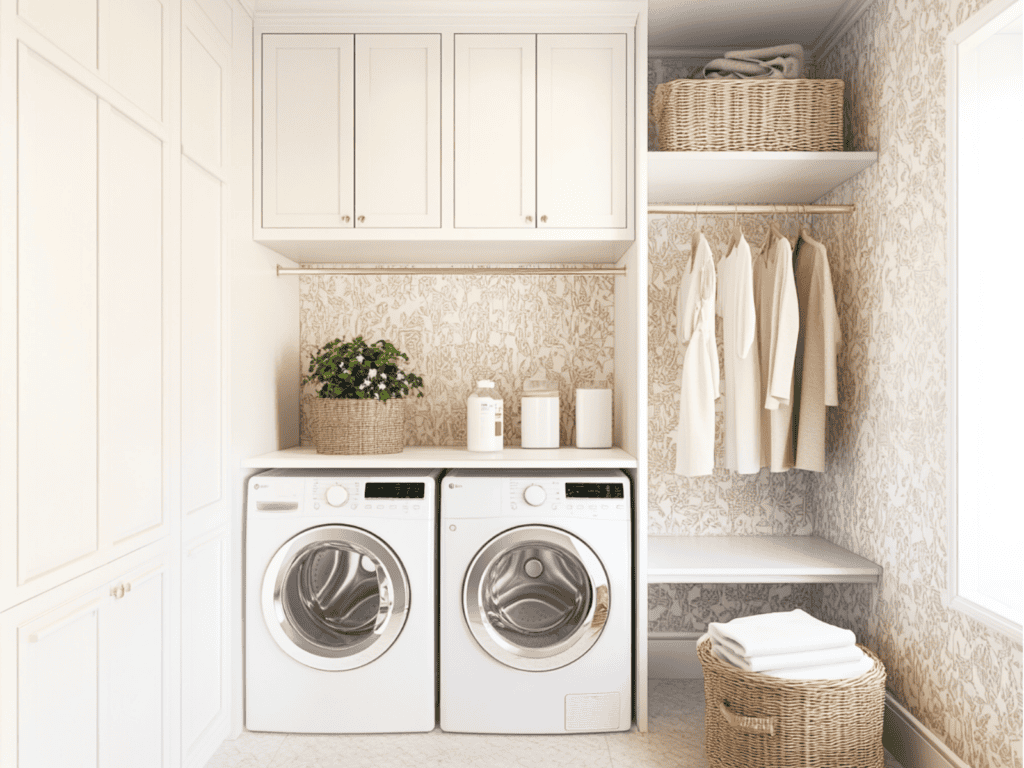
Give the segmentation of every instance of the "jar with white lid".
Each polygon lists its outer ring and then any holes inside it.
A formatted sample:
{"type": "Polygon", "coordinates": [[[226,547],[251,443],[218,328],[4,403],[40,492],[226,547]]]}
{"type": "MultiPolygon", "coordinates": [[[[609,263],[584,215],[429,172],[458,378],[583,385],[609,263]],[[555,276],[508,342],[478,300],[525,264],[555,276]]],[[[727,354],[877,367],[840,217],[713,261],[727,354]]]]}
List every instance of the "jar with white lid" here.
{"type": "Polygon", "coordinates": [[[521,444],[523,448],[559,448],[559,395],[557,382],[548,380],[529,380],[524,383],[524,389],[521,401],[521,415],[522,437],[521,444]]]}
{"type": "Polygon", "coordinates": [[[467,400],[467,449],[471,451],[484,452],[499,451],[503,450],[503,401],[495,386],[495,382],[490,380],[477,381],[477,387],[467,400]]]}

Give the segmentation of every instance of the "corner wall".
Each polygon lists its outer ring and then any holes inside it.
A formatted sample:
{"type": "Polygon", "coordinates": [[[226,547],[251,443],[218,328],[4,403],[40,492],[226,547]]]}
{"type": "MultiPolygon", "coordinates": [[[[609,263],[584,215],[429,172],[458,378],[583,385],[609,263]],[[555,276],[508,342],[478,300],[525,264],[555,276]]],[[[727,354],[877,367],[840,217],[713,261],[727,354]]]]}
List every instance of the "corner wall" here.
{"type": "Polygon", "coordinates": [[[840,360],[840,408],[830,409],[828,470],[813,485],[814,532],[884,566],[884,576],[877,590],[857,585],[827,585],[817,615],[852,628],[886,663],[890,692],[973,768],[1019,767],[1022,762],[1022,647],[947,606],[946,308],[945,46],[948,33],[986,3],[972,0],[877,0],[819,65],[819,76],[845,80],[847,150],[877,150],[879,162],[819,202],[857,204],[854,216],[816,217],[814,232],[828,244],[843,336],[840,360]]]}

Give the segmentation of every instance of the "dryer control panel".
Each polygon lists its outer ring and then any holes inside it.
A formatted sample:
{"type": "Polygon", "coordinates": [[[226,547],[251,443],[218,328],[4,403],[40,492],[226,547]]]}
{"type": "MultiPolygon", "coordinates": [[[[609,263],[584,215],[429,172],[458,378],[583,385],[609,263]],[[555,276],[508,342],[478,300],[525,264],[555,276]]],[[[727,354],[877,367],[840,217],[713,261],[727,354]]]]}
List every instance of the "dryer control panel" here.
{"type": "Polygon", "coordinates": [[[390,518],[417,519],[433,516],[437,489],[436,478],[428,476],[371,476],[318,474],[311,476],[285,476],[265,473],[249,479],[249,513],[287,513],[336,519],[351,518],[390,518]]]}
{"type": "Polygon", "coordinates": [[[631,516],[631,494],[629,477],[617,470],[570,470],[529,472],[454,470],[443,479],[442,500],[444,517],[459,518],[500,517],[536,519],[558,517],[629,520],[631,516]]]}

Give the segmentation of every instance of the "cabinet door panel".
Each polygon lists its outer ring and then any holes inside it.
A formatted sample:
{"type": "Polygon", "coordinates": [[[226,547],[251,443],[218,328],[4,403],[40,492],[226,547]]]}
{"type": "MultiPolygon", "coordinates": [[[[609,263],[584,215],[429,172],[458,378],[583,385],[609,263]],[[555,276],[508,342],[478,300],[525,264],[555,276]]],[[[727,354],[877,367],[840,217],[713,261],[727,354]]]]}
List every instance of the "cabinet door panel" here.
{"type": "Polygon", "coordinates": [[[18,578],[20,584],[96,550],[98,543],[96,499],[96,413],[97,97],[23,46],[18,51],[18,544],[18,578]],[[54,483],[54,441],[71,460],[63,463],[60,483],[54,483]]]}
{"type": "Polygon", "coordinates": [[[224,704],[222,697],[222,660],[226,639],[223,634],[224,616],[222,597],[225,593],[225,578],[227,535],[225,531],[213,539],[191,546],[182,563],[182,700],[186,703],[182,715],[182,746],[184,755],[220,713],[224,704]]]}
{"type": "Polygon", "coordinates": [[[349,35],[263,35],[263,227],[353,227],[353,37],[349,35]]]}
{"type": "Polygon", "coordinates": [[[165,683],[164,678],[164,625],[166,586],[166,569],[161,567],[123,582],[126,591],[121,598],[107,602],[100,616],[100,667],[103,673],[100,691],[100,762],[103,767],[161,768],[164,764],[165,743],[163,736],[165,683]]]}
{"type": "Polygon", "coordinates": [[[186,515],[218,501],[222,493],[222,331],[222,313],[221,292],[223,261],[222,186],[219,181],[187,159],[182,157],[182,199],[181,216],[182,238],[182,322],[181,435],[182,509],[186,515]]]}
{"type": "Polygon", "coordinates": [[[36,622],[19,629],[18,692],[18,768],[52,768],[56,766],[75,768],[93,768],[98,765],[99,621],[102,598],[94,594],[62,610],[52,612],[36,622]]]}
{"type": "Polygon", "coordinates": [[[63,51],[85,66],[95,70],[98,66],[98,9],[96,0],[18,0],[17,5],[18,14],[36,28],[63,51]]]}
{"type": "Polygon", "coordinates": [[[386,35],[369,34],[356,36],[356,227],[440,227],[440,35],[386,35]]]}
{"type": "Polygon", "coordinates": [[[223,153],[224,73],[220,64],[188,28],[182,30],[182,75],[181,108],[182,152],[208,169],[219,170],[224,162],[223,153]]]}
{"type": "Polygon", "coordinates": [[[536,158],[535,135],[536,35],[488,35],[456,34],[455,40],[455,226],[460,227],[535,227],[536,158]]]}
{"type": "Polygon", "coordinates": [[[539,227],[626,228],[626,119],[626,35],[538,35],[537,47],[538,85],[538,201],[539,227]]]}
{"type": "Polygon", "coordinates": [[[100,114],[100,140],[99,325],[98,492],[103,540],[115,543],[163,522],[162,453],[162,271],[163,267],[162,182],[162,143],[115,110],[104,108],[100,114]]]}
{"type": "Polygon", "coordinates": [[[112,86],[156,120],[162,120],[164,31],[164,7],[160,0],[108,0],[109,33],[106,37],[107,65],[112,86]]]}

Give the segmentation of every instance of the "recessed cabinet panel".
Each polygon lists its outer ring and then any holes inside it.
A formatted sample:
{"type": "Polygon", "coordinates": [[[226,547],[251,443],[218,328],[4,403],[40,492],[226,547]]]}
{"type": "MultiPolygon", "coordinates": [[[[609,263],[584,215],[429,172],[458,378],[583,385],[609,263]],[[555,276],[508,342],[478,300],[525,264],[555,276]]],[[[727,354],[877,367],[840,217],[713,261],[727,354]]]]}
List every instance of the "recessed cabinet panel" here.
{"type": "Polygon", "coordinates": [[[222,314],[221,291],[223,263],[222,204],[222,184],[186,158],[182,158],[181,255],[182,344],[181,407],[181,446],[182,508],[186,515],[221,498],[222,456],[222,405],[221,343],[222,314]]]}
{"type": "Polygon", "coordinates": [[[488,35],[456,34],[455,39],[455,227],[536,227],[536,170],[535,141],[536,35],[488,35]]]}
{"type": "Polygon", "coordinates": [[[110,80],[116,89],[153,118],[162,120],[164,29],[164,8],[160,0],[109,0],[109,30],[104,43],[110,80]]]}
{"type": "Polygon", "coordinates": [[[97,53],[98,8],[96,0],[18,0],[17,4],[18,14],[62,50],[87,67],[96,70],[98,66],[97,53]]]}
{"type": "Polygon", "coordinates": [[[356,227],[440,227],[440,35],[369,35],[356,35],[356,227]]]}
{"type": "Polygon", "coordinates": [[[183,700],[188,705],[182,712],[182,746],[184,755],[220,713],[224,704],[221,689],[223,676],[222,663],[224,647],[223,620],[224,571],[226,560],[227,533],[223,532],[215,538],[189,547],[182,564],[182,688],[183,700]]]}
{"type": "Polygon", "coordinates": [[[18,501],[18,579],[20,584],[96,550],[98,543],[96,495],[96,342],[97,178],[97,97],[23,46],[18,53],[18,501]],[[61,467],[61,482],[54,483],[54,445],[73,458],[61,467]]]}
{"type": "Polygon", "coordinates": [[[538,227],[626,228],[626,149],[627,110],[626,95],[626,35],[589,35],[538,35],[538,91],[537,104],[538,126],[538,227]]]}
{"type": "Polygon", "coordinates": [[[123,115],[105,105],[100,110],[100,137],[99,194],[100,200],[98,314],[99,330],[98,489],[103,541],[119,542],[131,535],[160,525],[163,519],[162,498],[163,387],[162,358],[162,204],[162,143],[123,115]]]}
{"type": "Polygon", "coordinates": [[[353,174],[353,35],[269,35],[263,35],[263,227],[311,227],[350,228],[354,225],[353,174]]]}
{"type": "Polygon", "coordinates": [[[166,570],[159,568],[115,585],[114,590],[123,590],[122,597],[109,601],[100,615],[100,668],[104,672],[100,700],[100,761],[102,766],[130,766],[134,768],[161,768],[164,764],[163,714],[165,685],[163,664],[165,635],[164,630],[166,570]]]}
{"type": "Polygon", "coordinates": [[[219,169],[223,162],[223,73],[220,64],[187,27],[182,33],[181,135],[183,153],[210,169],[219,169]]]}
{"type": "Polygon", "coordinates": [[[90,768],[97,765],[98,726],[99,646],[100,597],[94,595],[18,629],[18,768],[52,768],[56,766],[74,766],[78,768],[90,768]]]}

